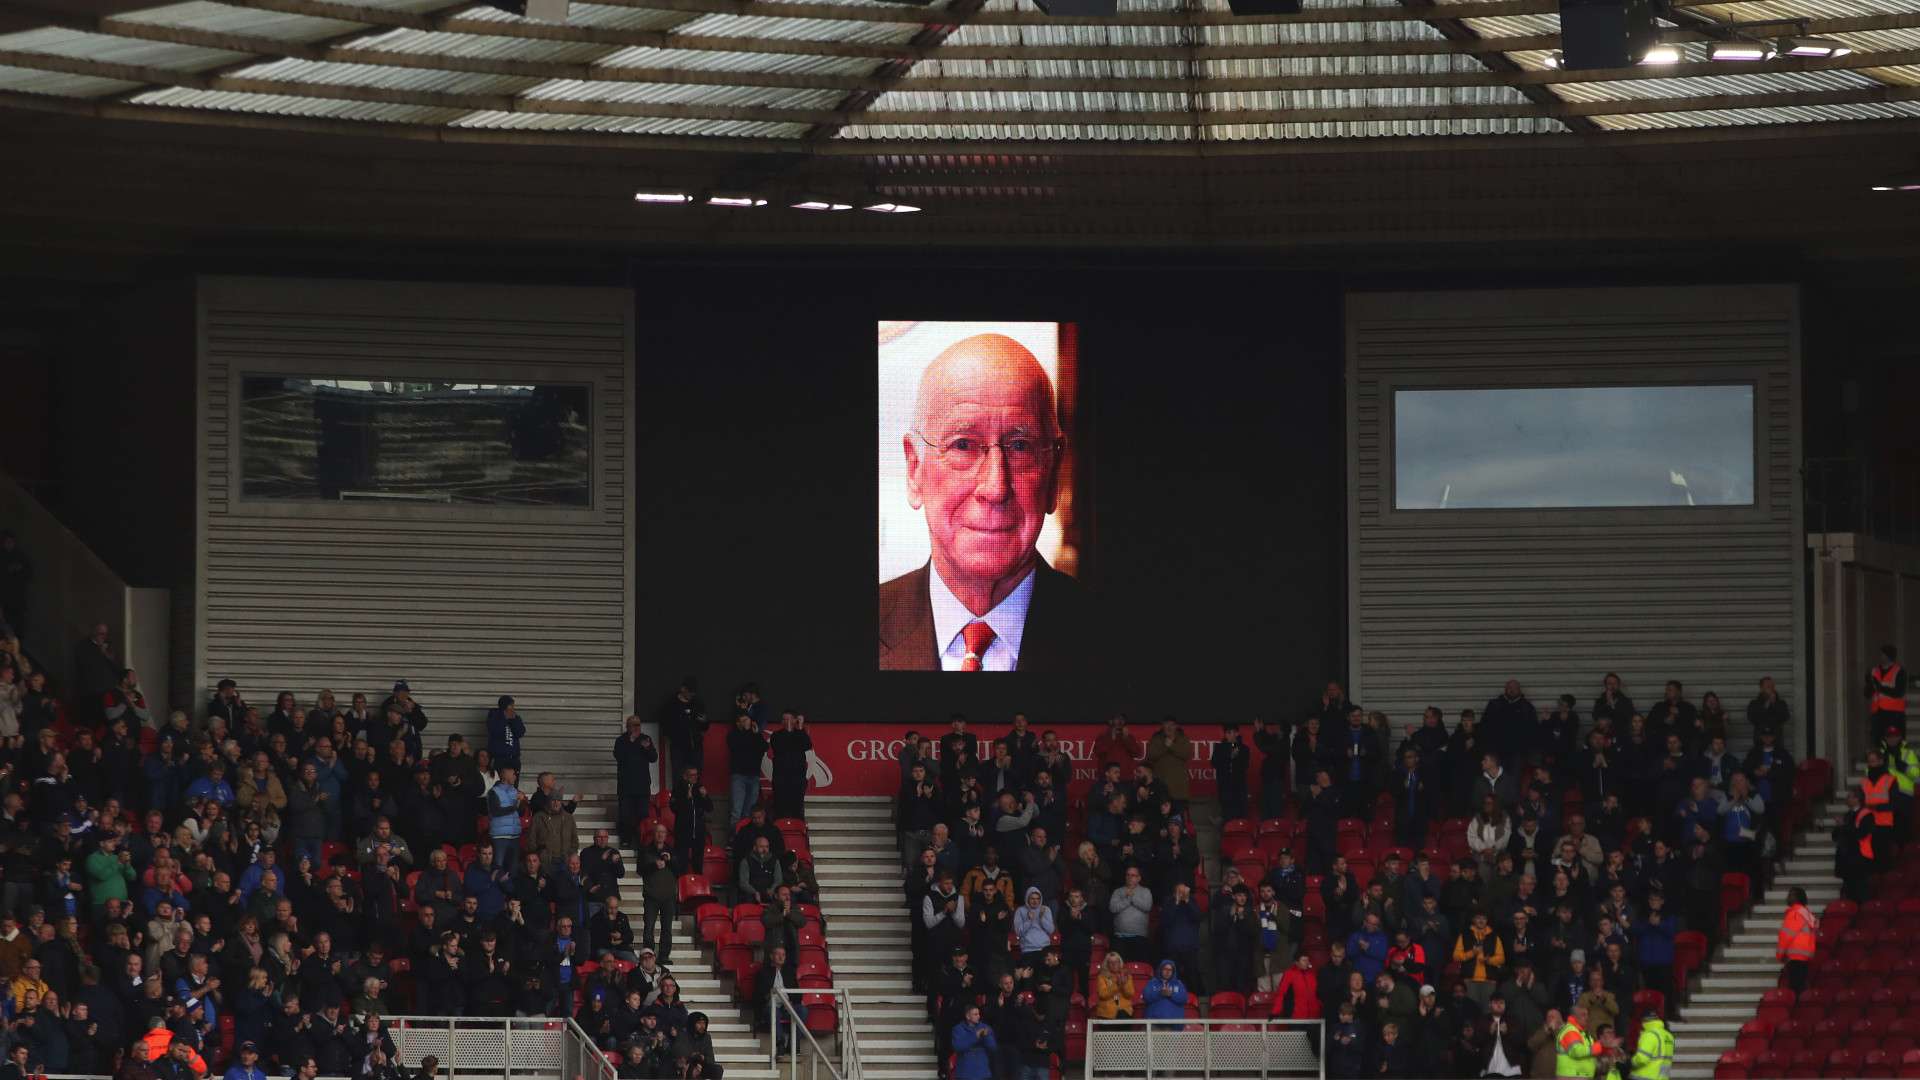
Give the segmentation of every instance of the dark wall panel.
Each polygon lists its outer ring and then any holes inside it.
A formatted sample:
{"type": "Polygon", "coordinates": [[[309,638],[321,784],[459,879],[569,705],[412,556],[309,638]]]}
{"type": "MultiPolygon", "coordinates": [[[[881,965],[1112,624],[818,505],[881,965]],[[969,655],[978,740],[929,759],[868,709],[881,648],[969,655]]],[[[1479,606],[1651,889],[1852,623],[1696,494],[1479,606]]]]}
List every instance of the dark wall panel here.
{"type": "Polygon", "coordinates": [[[711,710],[719,711],[741,679],[758,679],[776,707],[796,701],[818,719],[929,720],[955,710],[993,718],[1023,708],[1041,722],[1097,718],[1111,710],[1218,720],[1282,706],[1343,667],[1343,498],[1337,292],[1272,275],[1217,272],[958,268],[937,270],[791,264],[706,270],[650,269],[635,273],[640,581],[637,679],[643,694],[664,696],[682,673],[700,674],[711,710]],[[1098,590],[1112,613],[1111,676],[961,675],[874,672],[873,324],[878,318],[1075,320],[1085,389],[1081,428],[1095,537],[1086,550],[1081,580],[1098,590]]]}

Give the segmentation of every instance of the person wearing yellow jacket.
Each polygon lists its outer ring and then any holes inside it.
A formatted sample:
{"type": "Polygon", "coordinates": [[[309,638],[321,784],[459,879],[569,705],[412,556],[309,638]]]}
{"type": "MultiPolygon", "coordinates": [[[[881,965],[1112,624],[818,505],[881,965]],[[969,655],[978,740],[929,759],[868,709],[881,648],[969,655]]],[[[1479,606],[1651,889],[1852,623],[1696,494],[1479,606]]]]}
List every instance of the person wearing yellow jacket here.
{"type": "Polygon", "coordinates": [[[1797,994],[1805,990],[1811,962],[1815,954],[1818,930],[1818,920],[1807,907],[1807,898],[1803,888],[1796,886],[1790,889],[1788,896],[1788,908],[1778,933],[1776,952],[1776,960],[1785,962],[1785,974],[1788,985],[1797,994]]]}
{"type": "Polygon", "coordinates": [[[1630,1080],[1668,1080],[1673,1058],[1675,1039],[1656,1010],[1648,1009],[1643,1017],[1636,1049],[1630,1061],[1630,1080]]]}
{"type": "Polygon", "coordinates": [[[1904,843],[1910,838],[1916,784],[1920,782],[1920,754],[1904,740],[1904,726],[1888,726],[1884,730],[1879,750],[1895,783],[1893,798],[1894,822],[1893,839],[1898,843],[1904,843]]]}
{"type": "Polygon", "coordinates": [[[1584,1006],[1575,1005],[1563,1026],[1555,1037],[1556,1056],[1555,1073],[1556,1078],[1590,1078],[1596,1076],[1596,1043],[1587,1031],[1588,1013],[1584,1006]]]}

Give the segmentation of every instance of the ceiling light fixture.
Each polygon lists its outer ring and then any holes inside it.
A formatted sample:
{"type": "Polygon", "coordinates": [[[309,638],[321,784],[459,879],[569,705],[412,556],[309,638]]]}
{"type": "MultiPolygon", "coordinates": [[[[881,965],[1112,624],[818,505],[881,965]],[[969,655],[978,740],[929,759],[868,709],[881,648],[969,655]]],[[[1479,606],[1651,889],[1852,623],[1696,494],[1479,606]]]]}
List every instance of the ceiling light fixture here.
{"type": "Polygon", "coordinates": [[[1819,59],[1845,56],[1852,52],[1852,47],[1834,38],[1812,37],[1791,37],[1779,39],[1777,46],[1780,55],[1789,57],[1819,59]]]}
{"type": "Polygon", "coordinates": [[[1715,61],[1749,62],[1768,60],[1773,54],[1773,49],[1768,43],[1745,39],[1714,41],[1709,47],[1709,59],[1715,61]]]}
{"type": "Polygon", "coordinates": [[[1871,190],[1878,192],[1920,192],[1920,173],[1907,173],[1873,184],[1871,190]]]}
{"type": "Polygon", "coordinates": [[[705,202],[710,206],[732,208],[748,208],[764,206],[769,203],[766,199],[748,195],[710,195],[705,202]]]}
{"type": "Polygon", "coordinates": [[[812,199],[792,204],[792,208],[813,211],[844,211],[853,209],[852,204],[825,200],[812,199]]]}
{"type": "Polygon", "coordinates": [[[883,202],[864,206],[865,210],[882,213],[900,214],[920,212],[920,207],[906,204],[887,202],[883,202]]]}
{"type": "Polygon", "coordinates": [[[1665,65],[1679,63],[1682,58],[1680,49],[1677,45],[1669,43],[1660,43],[1651,46],[1638,62],[1643,65],[1665,65]]]}
{"type": "Polygon", "coordinates": [[[646,204],[685,204],[693,201],[692,196],[684,193],[656,191],[640,191],[635,193],[634,198],[636,202],[646,204]]]}
{"type": "Polygon", "coordinates": [[[1542,59],[1543,66],[1547,69],[1554,70],[1561,69],[1564,65],[1564,54],[1559,50],[1554,50],[1546,53],[1542,59]]]}

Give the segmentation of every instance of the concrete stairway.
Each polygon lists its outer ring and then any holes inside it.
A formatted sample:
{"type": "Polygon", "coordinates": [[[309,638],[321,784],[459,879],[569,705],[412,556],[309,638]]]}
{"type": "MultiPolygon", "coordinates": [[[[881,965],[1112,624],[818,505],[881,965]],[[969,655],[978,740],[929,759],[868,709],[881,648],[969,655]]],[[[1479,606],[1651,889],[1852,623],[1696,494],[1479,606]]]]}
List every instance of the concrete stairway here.
{"type": "Polygon", "coordinates": [[[864,1080],[924,1080],[936,1073],[934,1043],[923,997],[913,992],[910,927],[888,797],[812,796],[807,799],[807,816],[835,986],[851,992],[864,1080]]]}
{"type": "MultiPolygon", "coordinates": [[[[1841,883],[1832,873],[1833,851],[1827,839],[1844,809],[1844,791],[1864,779],[1864,760],[1835,779],[1835,796],[1813,809],[1794,853],[1782,863],[1759,903],[1730,927],[1730,938],[1701,968],[1696,989],[1672,1026],[1676,1044],[1672,1074],[1673,1080],[1708,1080],[1721,1053],[1733,1048],[1740,1027],[1755,1016],[1762,994],[1778,985],[1781,964],[1774,959],[1778,927],[1787,907],[1787,891],[1796,885],[1806,890],[1809,906],[1817,913],[1840,895],[1841,883]]],[[[1908,739],[1920,736],[1920,721],[1910,721],[1908,739]]]]}
{"type": "MultiPolygon", "coordinates": [[[[889,799],[816,796],[808,798],[809,843],[815,859],[835,987],[852,991],[865,1080],[922,1080],[935,1072],[932,1032],[924,1011],[924,999],[912,992],[909,927],[889,799]]],[[[701,947],[693,930],[693,912],[684,910],[675,931],[671,968],[691,1009],[708,1012],[717,1056],[730,1080],[772,1080],[781,1074],[768,1068],[769,1038],[755,1033],[743,1009],[732,999],[732,977],[712,974],[713,949],[701,947]]],[[[595,829],[613,829],[616,804],[611,793],[581,792],[575,821],[584,846],[595,829]]],[[[622,906],[639,932],[643,898],[639,880],[630,877],[622,886],[622,906]]],[[[727,815],[724,804],[717,804],[713,843],[720,844],[727,815]]],[[[630,873],[638,858],[634,849],[623,847],[630,873]]],[[[839,1049],[822,1041],[830,1055],[837,1057],[839,1049]]],[[[803,1036],[802,1057],[812,1056],[803,1036]]]]}

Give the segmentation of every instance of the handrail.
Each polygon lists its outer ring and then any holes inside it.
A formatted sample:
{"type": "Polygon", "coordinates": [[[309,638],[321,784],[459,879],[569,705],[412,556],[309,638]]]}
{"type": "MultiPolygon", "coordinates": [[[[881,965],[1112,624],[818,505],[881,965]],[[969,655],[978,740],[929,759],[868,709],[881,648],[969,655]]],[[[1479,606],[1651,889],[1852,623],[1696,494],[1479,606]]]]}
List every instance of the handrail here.
{"type": "Polygon", "coordinates": [[[1222,1073],[1238,1077],[1256,1074],[1264,1080],[1283,1075],[1312,1076],[1325,1080],[1327,1063],[1324,1020],[1296,1020],[1250,1017],[1233,1019],[1195,1018],[1159,1019],[1088,1019],[1084,1072],[1086,1080],[1123,1073],[1130,1077],[1195,1076],[1210,1078],[1222,1073]],[[1138,1029],[1140,1059],[1100,1068],[1099,1034],[1116,1030],[1138,1029]],[[1290,1031],[1301,1033],[1313,1062],[1290,1067],[1283,1061],[1276,1065],[1275,1036],[1290,1031]],[[1249,1042],[1258,1034],[1258,1064],[1242,1061],[1217,1061],[1225,1041],[1236,1035],[1247,1036],[1249,1042]],[[1156,1033],[1163,1039],[1173,1039],[1184,1033],[1197,1037],[1182,1041],[1198,1045],[1176,1047],[1173,1056],[1156,1059],[1156,1033]]]}
{"type": "Polygon", "coordinates": [[[769,1067],[778,1073],[780,1052],[779,1019],[783,1008],[790,1019],[789,1055],[789,1078],[797,1080],[799,1061],[799,1036],[803,1032],[814,1051],[811,1076],[817,1080],[821,1063],[825,1061],[832,1080],[861,1080],[861,1071],[852,1018],[852,995],[846,990],[835,988],[797,988],[777,987],[769,995],[769,1029],[771,1040],[769,1067]],[[804,1016],[795,1008],[791,998],[795,995],[804,995],[829,995],[836,999],[836,1011],[839,1018],[841,1061],[837,1067],[804,1022],[804,1016]]]}

